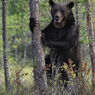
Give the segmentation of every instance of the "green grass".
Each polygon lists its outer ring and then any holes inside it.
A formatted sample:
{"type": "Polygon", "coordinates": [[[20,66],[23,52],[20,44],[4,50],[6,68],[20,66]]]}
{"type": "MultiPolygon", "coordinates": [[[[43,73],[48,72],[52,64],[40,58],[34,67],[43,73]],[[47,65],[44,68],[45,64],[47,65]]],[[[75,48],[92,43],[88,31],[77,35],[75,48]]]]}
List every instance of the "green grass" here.
{"type": "MultiPolygon", "coordinates": [[[[10,80],[11,85],[13,89],[13,93],[16,93],[17,85],[18,85],[17,81],[20,82],[21,82],[19,86],[19,87],[21,90],[22,92],[22,88],[27,88],[29,85],[29,88],[31,84],[32,85],[34,80],[33,79],[33,72],[32,74],[33,70],[31,67],[27,66],[22,69],[21,66],[17,66],[13,65],[15,66],[11,66],[9,70],[10,80]]],[[[7,93],[5,89],[5,83],[4,72],[3,67],[0,71],[0,95],[10,95],[10,93],[7,93]]]]}

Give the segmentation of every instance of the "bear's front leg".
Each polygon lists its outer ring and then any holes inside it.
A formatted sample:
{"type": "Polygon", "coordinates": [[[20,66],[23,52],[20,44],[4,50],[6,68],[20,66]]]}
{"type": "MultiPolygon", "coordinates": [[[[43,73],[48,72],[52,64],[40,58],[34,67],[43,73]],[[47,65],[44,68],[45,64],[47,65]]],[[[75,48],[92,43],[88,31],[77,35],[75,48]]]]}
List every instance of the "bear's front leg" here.
{"type": "Polygon", "coordinates": [[[50,85],[50,81],[52,74],[52,68],[50,55],[49,53],[48,55],[46,55],[45,59],[45,63],[47,70],[46,69],[47,80],[47,84],[50,85]]]}

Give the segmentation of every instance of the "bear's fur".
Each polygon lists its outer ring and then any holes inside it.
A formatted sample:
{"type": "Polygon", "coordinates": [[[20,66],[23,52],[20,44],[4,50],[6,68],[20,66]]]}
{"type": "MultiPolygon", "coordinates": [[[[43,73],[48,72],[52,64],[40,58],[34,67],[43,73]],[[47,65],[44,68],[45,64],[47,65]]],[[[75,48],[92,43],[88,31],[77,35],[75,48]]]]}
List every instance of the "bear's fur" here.
{"type": "MultiPolygon", "coordinates": [[[[55,65],[56,69],[59,65],[59,69],[61,69],[60,68],[63,64],[64,61],[65,63],[69,64],[68,59],[70,59],[74,62],[72,63],[75,64],[75,68],[73,68],[73,69],[78,71],[80,62],[80,46],[79,37],[79,33],[78,29],[75,24],[75,19],[71,9],[73,8],[74,4],[74,2],[70,2],[69,4],[56,3],[52,0],[49,0],[49,4],[51,5],[51,13],[52,19],[49,25],[43,30],[42,29],[42,34],[41,38],[43,45],[44,45],[50,48],[50,50],[49,54],[45,57],[45,62],[47,67],[48,65],[49,69],[47,72],[47,78],[51,79],[55,77],[52,77],[52,65],[55,65]]],[[[68,81],[68,78],[66,72],[64,70],[58,70],[62,73],[61,78],[63,81],[64,83],[64,80],[68,81]]],[[[34,18],[30,18],[30,24],[29,22],[30,30],[33,31],[33,27],[34,27],[36,23],[35,24],[35,20],[34,18]]],[[[56,72],[55,70],[54,72],[56,72]]]]}

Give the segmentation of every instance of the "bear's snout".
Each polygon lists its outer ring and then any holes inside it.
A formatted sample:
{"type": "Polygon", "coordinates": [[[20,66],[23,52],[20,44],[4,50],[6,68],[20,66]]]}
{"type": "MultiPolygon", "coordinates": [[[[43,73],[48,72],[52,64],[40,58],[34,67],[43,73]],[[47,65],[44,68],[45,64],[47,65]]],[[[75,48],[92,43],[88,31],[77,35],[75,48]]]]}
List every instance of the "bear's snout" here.
{"type": "Polygon", "coordinates": [[[54,17],[54,22],[56,23],[60,23],[62,20],[62,14],[59,12],[57,12],[54,17]]]}
{"type": "Polygon", "coordinates": [[[57,15],[55,15],[55,20],[58,21],[59,20],[59,16],[57,15]]]}

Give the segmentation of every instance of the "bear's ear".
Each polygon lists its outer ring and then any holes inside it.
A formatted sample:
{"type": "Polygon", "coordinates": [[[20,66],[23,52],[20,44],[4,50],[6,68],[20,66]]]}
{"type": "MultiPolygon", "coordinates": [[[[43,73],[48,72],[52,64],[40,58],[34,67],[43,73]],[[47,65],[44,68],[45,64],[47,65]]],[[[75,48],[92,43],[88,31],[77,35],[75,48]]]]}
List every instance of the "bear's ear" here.
{"type": "Polygon", "coordinates": [[[70,9],[73,8],[74,4],[73,0],[72,2],[71,2],[68,4],[67,5],[70,9]]]}
{"type": "Polygon", "coordinates": [[[52,6],[55,4],[53,0],[49,0],[49,4],[52,6]]]}

